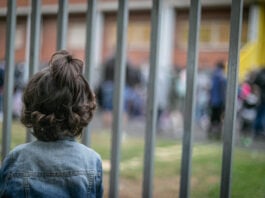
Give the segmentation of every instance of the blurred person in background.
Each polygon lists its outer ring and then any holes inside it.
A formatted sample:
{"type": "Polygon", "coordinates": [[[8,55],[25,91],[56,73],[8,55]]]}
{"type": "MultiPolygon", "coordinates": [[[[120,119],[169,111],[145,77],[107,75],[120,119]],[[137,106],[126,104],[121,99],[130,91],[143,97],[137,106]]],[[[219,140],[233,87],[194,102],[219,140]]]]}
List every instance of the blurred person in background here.
{"type": "Polygon", "coordinates": [[[24,79],[25,71],[24,73],[25,66],[23,62],[22,62],[15,64],[14,81],[14,86],[13,103],[13,118],[15,119],[19,119],[21,115],[22,105],[22,96],[24,88],[26,83],[24,79]]]}
{"type": "Polygon", "coordinates": [[[258,89],[259,97],[259,102],[257,108],[257,112],[254,126],[255,132],[255,137],[261,137],[259,136],[265,137],[265,64],[260,71],[261,72],[258,72],[256,77],[254,81],[254,86],[255,84],[258,89]]]}
{"type": "Polygon", "coordinates": [[[2,121],[3,117],[3,97],[4,81],[4,70],[5,64],[4,60],[1,60],[0,63],[0,121],[2,121]]]}
{"type": "Polygon", "coordinates": [[[217,137],[221,135],[222,123],[222,119],[224,111],[225,105],[226,82],[226,78],[224,72],[225,66],[224,62],[220,61],[221,62],[217,62],[215,69],[212,74],[211,81],[210,98],[209,103],[210,101],[210,125],[208,131],[209,138],[210,137],[217,136],[217,137]]]}
{"type": "Polygon", "coordinates": [[[179,73],[178,80],[176,86],[176,88],[178,96],[178,108],[182,114],[183,115],[184,115],[185,107],[186,88],[186,68],[183,68],[179,73]]]}
{"type": "Polygon", "coordinates": [[[125,91],[125,108],[127,113],[130,118],[135,118],[143,115],[144,104],[144,100],[141,93],[144,85],[144,81],[143,76],[141,70],[135,67],[128,62],[126,66],[126,72],[125,91]]]}
{"type": "Polygon", "coordinates": [[[249,73],[246,78],[241,84],[239,87],[238,100],[238,104],[239,126],[240,134],[242,135],[241,139],[242,143],[246,146],[248,146],[251,144],[252,140],[254,125],[255,120],[256,116],[256,110],[258,102],[258,98],[257,94],[253,85],[253,81],[251,78],[252,73],[249,73]]]}
{"type": "Polygon", "coordinates": [[[207,128],[209,125],[209,115],[208,111],[209,99],[209,92],[211,83],[209,75],[208,73],[204,71],[200,71],[198,74],[197,86],[196,97],[197,95],[196,106],[196,120],[199,126],[203,129],[207,129],[207,128]]]}
{"type": "MultiPolygon", "coordinates": [[[[126,63],[126,75],[125,84],[124,97],[123,95],[124,101],[124,114],[123,118],[125,123],[127,122],[128,116],[134,117],[139,116],[143,114],[143,110],[144,102],[139,91],[139,87],[144,86],[142,80],[143,82],[143,77],[141,71],[135,67],[128,61],[126,63]]],[[[97,95],[98,97],[99,104],[103,111],[103,122],[105,126],[109,127],[112,123],[112,117],[114,90],[114,86],[115,64],[115,57],[114,55],[104,63],[103,80],[99,86],[97,95]]]]}
{"type": "Polygon", "coordinates": [[[110,126],[112,122],[112,113],[113,105],[112,101],[113,97],[114,81],[114,75],[115,61],[115,57],[113,56],[104,63],[103,79],[100,85],[99,86],[97,96],[98,100],[98,104],[99,104],[103,111],[103,122],[105,126],[110,126]]]}

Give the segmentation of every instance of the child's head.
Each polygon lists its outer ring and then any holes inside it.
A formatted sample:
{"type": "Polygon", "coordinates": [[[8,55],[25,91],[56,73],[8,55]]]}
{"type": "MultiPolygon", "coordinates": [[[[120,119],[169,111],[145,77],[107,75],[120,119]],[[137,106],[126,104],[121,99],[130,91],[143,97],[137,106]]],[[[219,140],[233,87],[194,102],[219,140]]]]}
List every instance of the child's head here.
{"type": "Polygon", "coordinates": [[[44,141],[53,141],[67,137],[75,137],[81,134],[84,127],[89,123],[93,116],[94,111],[96,107],[96,101],[94,93],[82,74],[83,68],[83,63],[81,60],[73,58],[67,51],[59,51],[54,53],[50,60],[48,67],[34,75],[26,87],[23,97],[24,108],[23,108],[21,120],[26,127],[33,128],[33,135],[38,139],[44,141]]]}

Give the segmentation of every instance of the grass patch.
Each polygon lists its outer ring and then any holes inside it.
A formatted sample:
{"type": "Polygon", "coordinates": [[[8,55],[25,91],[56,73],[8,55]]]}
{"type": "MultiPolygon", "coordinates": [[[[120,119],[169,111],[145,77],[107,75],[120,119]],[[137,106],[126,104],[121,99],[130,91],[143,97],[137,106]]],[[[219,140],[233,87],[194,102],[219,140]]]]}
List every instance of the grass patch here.
{"type": "MultiPolygon", "coordinates": [[[[220,187],[222,156],[222,144],[218,143],[209,143],[205,144],[194,144],[193,151],[191,181],[191,197],[198,198],[212,198],[220,196],[220,187]]],[[[246,149],[242,149],[236,147],[234,151],[234,156],[233,160],[231,197],[249,198],[248,197],[265,198],[265,152],[261,151],[246,149]]],[[[182,147],[181,142],[171,139],[165,139],[157,138],[155,151],[154,178],[154,197],[177,197],[179,189],[180,168],[182,147]]],[[[132,197],[141,196],[143,171],[144,143],[144,138],[134,138],[128,137],[122,138],[121,145],[120,182],[120,197],[132,197]]],[[[111,133],[107,131],[92,131],[91,142],[91,147],[95,149],[102,157],[104,164],[110,166],[111,150],[111,133]]],[[[25,142],[25,128],[18,122],[14,122],[12,128],[12,140],[11,147],[13,148],[17,145],[25,142]]],[[[105,197],[108,196],[109,169],[105,165],[104,174],[104,183],[106,187],[105,197]]]]}
{"type": "Polygon", "coordinates": [[[233,170],[232,191],[231,190],[232,197],[239,197],[246,198],[250,196],[255,197],[265,197],[265,158],[264,153],[262,154],[256,151],[254,151],[250,152],[245,150],[239,149],[237,149],[235,153],[235,157],[233,166],[233,170]]]}

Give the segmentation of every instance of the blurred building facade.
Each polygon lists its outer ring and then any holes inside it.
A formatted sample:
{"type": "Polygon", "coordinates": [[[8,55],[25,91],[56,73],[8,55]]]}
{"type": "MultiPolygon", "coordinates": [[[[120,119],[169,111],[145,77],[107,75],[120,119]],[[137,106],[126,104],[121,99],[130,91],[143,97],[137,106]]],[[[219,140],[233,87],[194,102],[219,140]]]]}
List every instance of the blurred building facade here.
{"type": "MultiPolygon", "coordinates": [[[[220,60],[227,61],[229,44],[230,16],[230,10],[231,0],[202,0],[202,10],[200,34],[199,57],[199,67],[205,69],[209,69],[213,68],[216,62],[220,60]]],[[[182,68],[186,66],[186,62],[188,35],[189,0],[164,0],[162,22],[160,63],[166,67],[175,67],[182,68]]],[[[129,9],[128,40],[127,55],[132,64],[138,67],[148,64],[149,61],[151,8],[152,4],[151,0],[129,0],[129,9]]],[[[244,6],[244,12],[242,28],[242,47],[245,51],[245,59],[241,63],[248,61],[246,68],[254,64],[260,64],[265,62],[261,55],[254,60],[250,60],[257,49],[264,49],[265,44],[264,39],[264,5],[265,1],[246,0],[244,6]],[[251,51],[252,47],[256,49],[251,51]],[[259,58],[259,62],[255,61],[259,58]]],[[[99,0],[97,3],[98,8],[95,31],[96,31],[95,54],[95,63],[96,67],[100,67],[101,63],[114,54],[115,52],[117,22],[116,18],[118,5],[117,0],[99,0]]],[[[69,20],[68,25],[67,48],[69,50],[80,58],[84,58],[86,26],[85,15],[86,17],[87,0],[69,0],[69,20]]],[[[58,0],[42,0],[42,18],[40,44],[40,62],[45,64],[56,48],[57,15],[58,5],[58,0]]],[[[17,25],[15,45],[16,62],[27,61],[29,50],[30,12],[30,0],[19,0],[17,3],[17,25]]],[[[7,0],[0,0],[0,49],[0,59],[4,59],[5,54],[6,22],[6,14],[7,0]]]]}

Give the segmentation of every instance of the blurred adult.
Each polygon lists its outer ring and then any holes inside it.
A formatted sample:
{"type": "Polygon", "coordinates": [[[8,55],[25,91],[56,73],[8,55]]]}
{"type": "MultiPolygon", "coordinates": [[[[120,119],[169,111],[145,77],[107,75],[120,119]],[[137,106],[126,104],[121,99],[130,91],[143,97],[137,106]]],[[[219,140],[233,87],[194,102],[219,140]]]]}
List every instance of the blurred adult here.
{"type": "Polygon", "coordinates": [[[105,126],[110,126],[112,122],[112,117],[113,101],[112,103],[113,98],[114,80],[114,79],[115,57],[113,56],[104,63],[103,79],[100,85],[97,96],[98,96],[98,102],[103,111],[103,121],[105,126]]]}
{"type": "Polygon", "coordinates": [[[186,70],[185,68],[183,69],[179,72],[179,77],[176,88],[177,89],[178,97],[178,106],[180,107],[178,107],[181,113],[184,114],[185,106],[186,89],[186,70]]]}
{"type": "Polygon", "coordinates": [[[208,127],[209,123],[208,104],[209,106],[209,91],[211,83],[209,74],[208,73],[204,71],[200,71],[198,74],[197,87],[196,98],[197,96],[196,105],[196,120],[199,125],[202,129],[205,129],[205,127],[208,127]]]}
{"type": "Polygon", "coordinates": [[[257,112],[254,126],[255,132],[255,136],[264,136],[265,138],[265,65],[258,74],[257,72],[257,75],[254,81],[254,84],[258,87],[259,93],[259,102],[257,108],[257,112]]]}
{"type": "Polygon", "coordinates": [[[2,120],[3,112],[3,97],[4,81],[4,71],[5,63],[4,61],[0,61],[0,120],[2,120]]]}
{"type": "Polygon", "coordinates": [[[209,133],[215,133],[219,134],[221,133],[222,123],[221,124],[223,114],[224,112],[225,105],[226,79],[224,72],[224,68],[225,68],[224,62],[218,62],[215,69],[212,74],[211,82],[210,97],[210,122],[209,133]]]}
{"type": "Polygon", "coordinates": [[[14,86],[13,103],[13,117],[14,119],[18,119],[21,115],[22,105],[22,98],[23,90],[25,86],[26,82],[24,81],[25,77],[24,79],[25,71],[24,73],[25,66],[23,62],[22,62],[15,64],[14,79],[14,86]]]}
{"type": "MultiPolygon", "coordinates": [[[[126,63],[126,77],[124,95],[124,121],[127,122],[127,116],[137,116],[142,115],[143,105],[144,104],[143,100],[138,92],[138,87],[142,85],[142,81],[143,79],[141,71],[133,66],[128,60],[126,63]]],[[[115,56],[113,56],[104,63],[103,79],[99,87],[98,94],[99,105],[100,105],[103,111],[103,121],[106,126],[110,126],[112,122],[112,117],[114,90],[114,85],[115,63],[115,56]]]]}
{"type": "Polygon", "coordinates": [[[140,116],[143,114],[144,102],[142,97],[141,96],[141,90],[144,85],[143,78],[143,74],[142,76],[141,70],[135,67],[128,62],[126,68],[126,74],[125,93],[125,107],[126,111],[130,117],[135,117],[140,116]]]}

